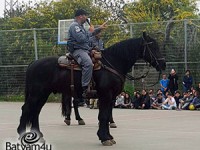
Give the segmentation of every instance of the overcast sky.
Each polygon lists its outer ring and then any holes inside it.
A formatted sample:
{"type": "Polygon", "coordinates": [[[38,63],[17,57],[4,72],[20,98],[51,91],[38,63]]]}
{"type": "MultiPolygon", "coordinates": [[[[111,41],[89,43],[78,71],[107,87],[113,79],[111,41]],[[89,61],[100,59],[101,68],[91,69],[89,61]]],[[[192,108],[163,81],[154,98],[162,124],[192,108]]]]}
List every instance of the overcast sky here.
{"type": "MultiPolygon", "coordinates": [[[[5,4],[5,0],[1,0],[0,1],[0,17],[3,17],[5,4]]],[[[34,2],[37,1],[41,1],[39,0],[18,0],[19,3],[21,3],[23,1],[27,3],[30,1],[34,2]]],[[[198,1],[198,5],[200,8],[200,0],[196,0],[198,1]]],[[[16,2],[17,0],[13,0],[13,2],[16,2]]],[[[10,0],[6,0],[6,1],[10,2],[10,0]]],[[[132,0],[126,0],[129,1],[134,1],[132,0]]]]}
{"type": "MultiPolygon", "coordinates": [[[[3,17],[4,13],[5,4],[5,0],[1,0],[0,1],[0,17],[3,17]]],[[[37,1],[41,1],[39,0],[18,0],[18,2],[18,3],[22,3],[22,1],[26,3],[28,3],[30,1],[34,2],[37,1]]],[[[10,3],[11,0],[6,0],[6,1],[10,3]]],[[[16,2],[17,0],[13,0],[13,2],[16,2]]]]}
{"type": "Polygon", "coordinates": [[[0,0],[0,17],[4,16],[3,15],[3,12],[5,3],[3,2],[6,0],[0,0]]]}

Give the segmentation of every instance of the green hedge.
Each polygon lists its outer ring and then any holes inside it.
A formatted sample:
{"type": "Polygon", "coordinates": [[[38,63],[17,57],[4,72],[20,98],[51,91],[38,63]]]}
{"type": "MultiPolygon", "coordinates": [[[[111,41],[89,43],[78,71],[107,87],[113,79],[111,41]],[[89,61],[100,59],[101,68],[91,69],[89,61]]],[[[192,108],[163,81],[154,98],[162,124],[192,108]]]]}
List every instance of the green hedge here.
{"type": "MultiPolygon", "coordinates": [[[[0,102],[24,102],[24,95],[8,95],[6,96],[0,96],[0,102]]],[[[62,95],[58,94],[53,95],[55,94],[51,94],[48,99],[48,102],[61,102],[61,96],[62,95]]]]}

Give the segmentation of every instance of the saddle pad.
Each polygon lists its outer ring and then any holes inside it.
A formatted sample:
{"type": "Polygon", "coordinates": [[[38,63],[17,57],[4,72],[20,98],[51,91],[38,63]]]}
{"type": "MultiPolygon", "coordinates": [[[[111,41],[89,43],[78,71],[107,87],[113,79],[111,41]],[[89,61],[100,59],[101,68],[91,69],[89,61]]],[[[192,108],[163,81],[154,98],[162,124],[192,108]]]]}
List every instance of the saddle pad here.
{"type": "MultiPolygon", "coordinates": [[[[58,58],[58,62],[59,66],[64,67],[68,69],[71,69],[71,65],[73,65],[73,68],[75,70],[82,70],[80,66],[74,59],[70,60],[69,61],[68,57],[64,56],[61,56],[58,58]],[[73,64],[72,63],[73,60],[73,64]]],[[[95,63],[94,64],[93,70],[97,70],[101,69],[101,62],[99,61],[95,63]]]]}
{"type": "Polygon", "coordinates": [[[68,65],[69,64],[69,60],[65,57],[67,56],[60,56],[58,59],[58,64],[63,65],[68,65]]]}

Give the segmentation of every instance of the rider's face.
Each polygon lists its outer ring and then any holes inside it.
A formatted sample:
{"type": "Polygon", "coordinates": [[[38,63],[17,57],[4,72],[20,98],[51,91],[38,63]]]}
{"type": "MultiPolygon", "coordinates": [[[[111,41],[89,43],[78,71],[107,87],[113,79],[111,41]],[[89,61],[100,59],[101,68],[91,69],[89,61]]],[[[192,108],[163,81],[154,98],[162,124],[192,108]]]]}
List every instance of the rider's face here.
{"type": "Polygon", "coordinates": [[[79,16],[82,24],[84,24],[86,22],[87,16],[86,15],[82,15],[80,16],[79,16]]]}

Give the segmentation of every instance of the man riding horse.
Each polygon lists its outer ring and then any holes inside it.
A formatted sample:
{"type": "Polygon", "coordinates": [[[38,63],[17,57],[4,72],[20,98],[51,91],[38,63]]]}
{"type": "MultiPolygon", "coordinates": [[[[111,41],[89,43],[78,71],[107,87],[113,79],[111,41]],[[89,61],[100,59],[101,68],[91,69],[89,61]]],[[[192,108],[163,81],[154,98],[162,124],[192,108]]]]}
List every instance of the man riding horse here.
{"type": "Polygon", "coordinates": [[[86,31],[83,25],[86,22],[88,13],[84,10],[82,9],[78,9],[75,13],[75,18],[74,22],[70,25],[68,33],[68,39],[67,46],[68,44],[68,49],[71,54],[82,68],[82,81],[83,97],[86,97],[88,93],[87,89],[92,77],[93,67],[93,63],[89,55],[89,54],[92,49],[93,48],[89,46],[89,38],[99,33],[103,29],[105,28],[106,23],[103,23],[99,28],[95,29],[94,28],[93,26],[90,26],[89,31],[86,31]]]}
{"type": "MultiPolygon", "coordinates": [[[[74,91],[71,90],[71,78],[72,80],[71,68],[66,68],[59,60],[59,56],[53,56],[40,59],[33,62],[29,65],[26,71],[25,90],[25,101],[22,107],[22,111],[19,124],[17,131],[21,139],[27,135],[27,127],[30,127],[30,131],[36,133],[39,137],[41,142],[43,139],[43,134],[40,129],[39,120],[39,115],[48,98],[51,93],[58,93],[62,94],[62,115],[67,117],[70,121],[72,96],[74,98],[73,103],[76,108],[75,113],[78,112],[77,104],[75,104],[80,97],[82,97],[82,86],[88,86],[89,81],[88,74],[92,72],[87,69],[87,64],[91,61],[88,55],[90,49],[88,45],[89,35],[94,35],[97,31],[99,32],[105,27],[105,23],[102,25],[92,33],[86,32],[82,25],[87,19],[85,12],[78,10],[75,15],[77,17],[70,27],[69,35],[69,41],[68,46],[71,47],[69,51],[83,67],[83,71],[74,71],[73,78],[74,76],[74,91]]],[[[95,83],[95,88],[97,92],[99,101],[99,112],[98,117],[99,123],[97,135],[102,144],[106,146],[111,146],[116,143],[113,136],[111,135],[109,127],[109,120],[112,115],[113,101],[116,97],[122,91],[125,80],[125,77],[132,79],[136,78],[126,75],[138,59],[142,59],[154,67],[158,71],[163,71],[166,67],[166,63],[160,51],[159,46],[157,41],[149,36],[144,32],[141,37],[136,38],[132,38],[116,43],[102,51],[102,58],[99,60],[102,62],[101,67],[99,70],[93,72],[93,79],[95,83]]],[[[84,120],[78,115],[76,115],[76,121],[84,120]]]]}

